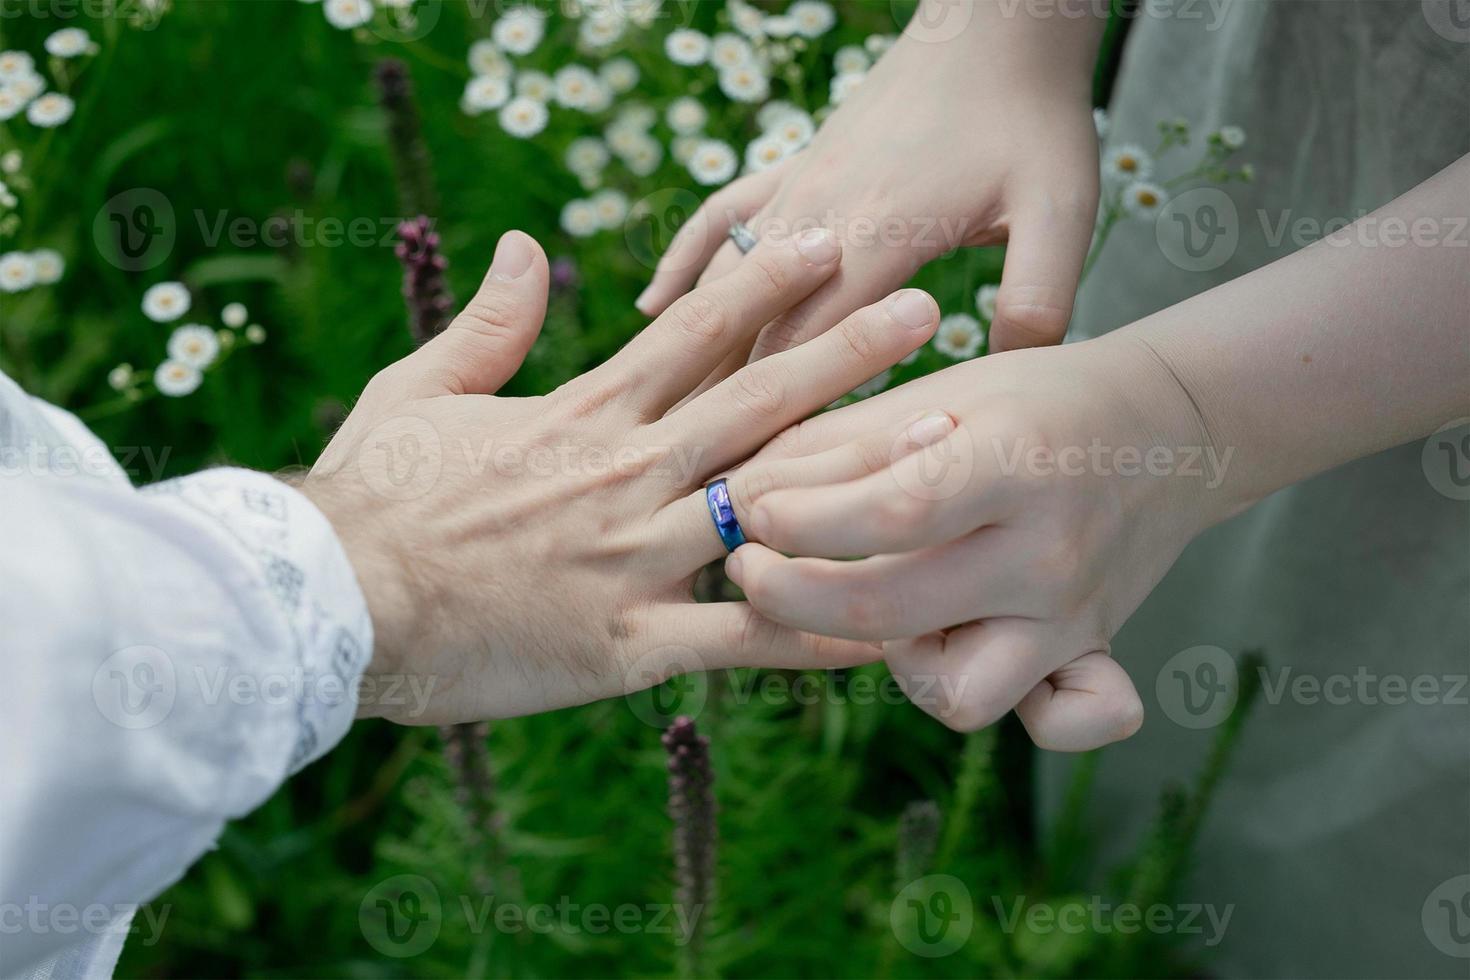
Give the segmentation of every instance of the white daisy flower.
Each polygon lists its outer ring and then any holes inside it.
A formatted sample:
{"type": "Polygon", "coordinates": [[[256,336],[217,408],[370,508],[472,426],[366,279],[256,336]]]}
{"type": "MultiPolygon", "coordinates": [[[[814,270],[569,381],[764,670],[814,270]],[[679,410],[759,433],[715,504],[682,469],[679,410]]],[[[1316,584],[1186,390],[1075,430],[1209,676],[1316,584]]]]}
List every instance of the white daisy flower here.
{"type": "Polygon", "coordinates": [[[29,100],[22,97],[20,93],[11,86],[7,85],[0,85],[0,121],[6,121],[18,115],[26,106],[29,100]]]}
{"type": "Polygon", "coordinates": [[[334,27],[345,30],[355,29],[369,22],[373,18],[374,8],[371,0],[324,0],[323,9],[326,20],[334,27]]]}
{"type": "Polygon", "coordinates": [[[218,355],[220,346],[214,330],[194,323],[175,328],[167,343],[167,351],[170,359],[197,369],[202,370],[212,364],[218,355]]]}
{"type": "Polygon", "coordinates": [[[0,51],[0,79],[8,80],[18,78],[25,75],[34,74],[34,60],[30,54],[24,51],[16,50],[0,51]]]}
{"type": "Polygon", "coordinates": [[[994,322],[997,298],[1000,286],[993,284],[981,285],[976,294],[976,304],[982,318],[987,322],[994,322]]]}
{"type": "Polygon", "coordinates": [[[544,103],[549,101],[553,98],[555,89],[554,84],[550,76],[543,72],[532,70],[525,70],[517,74],[515,78],[515,90],[517,95],[535,99],[544,103]]]}
{"type": "Polygon", "coordinates": [[[228,327],[236,329],[243,327],[248,320],[248,310],[244,305],[238,302],[232,302],[224,307],[221,312],[221,320],[228,327]]]}
{"type": "Polygon", "coordinates": [[[568,108],[584,108],[596,101],[601,84],[594,73],[589,69],[580,65],[567,65],[558,70],[554,76],[555,96],[557,103],[568,108]]]}
{"type": "Polygon", "coordinates": [[[19,292],[30,288],[36,284],[36,270],[34,261],[30,255],[18,251],[0,255],[0,292],[11,293],[19,292]]]}
{"type": "Polygon", "coordinates": [[[1167,194],[1163,188],[1156,184],[1144,181],[1138,181],[1129,185],[1123,195],[1123,206],[1130,216],[1140,218],[1154,218],[1167,202],[1167,194]]]}
{"type": "Polygon", "coordinates": [[[721,71],[719,75],[719,85],[723,93],[734,101],[748,103],[761,102],[767,98],[770,91],[769,80],[765,73],[758,66],[751,64],[721,71]]]}
{"type": "Polygon", "coordinates": [[[836,76],[831,80],[830,95],[830,104],[839,105],[855,91],[865,79],[866,73],[844,73],[836,76]]]}
{"type": "Polygon", "coordinates": [[[46,79],[38,73],[30,72],[5,80],[4,84],[15,92],[23,101],[28,102],[46,91],[46,79]]]}
{"type": "Polygon", "coordinates": [[[603,83],[615,94],[624,94],[634,89],[639,82],[640,74],[638,67],[630,58],[622,57],[607,61],[599,68],[599,75],[603,83]]]}
{"type": "Polygon", "coordinates": [[[510,63],[493,40],[482,39],[475,42],[471,47],[468,54],[468,63],[473,72],[478,75],[508,76],[513,72],[510,63]]]}
{"type": "Polygon", "coordinates": [[[33,125],[44,128],[52,128],[60,126],[70,119],[75,110],[75,104],[72,99],[59,93],[47,93],[32,101],[26,110],[27,118],[33,125]]]}
{"type": "Polygon", "coordinates": [[[1105,109],[1101,108],[1093,108],[1093,120],[1097,136],[1100,142],[1106,140],[1110,130],[1110,120],[1105,109]]]}
{"type": "Polygon", "coordinates": [[[154,383],[161,394],[170,397],[180,397],[188,395],[197,390],[202,382],[203,376],[199,369],[188,364],[173,360],[166,360],[158,366],[154,374],[154,383]]]}
{"type": "Polygon", "coordinates": [[[150,287],[145,293],[142,300],[142,311],[150,320],[160,323],[172,322],[187,313],[191,305],[191,295],[181,282],[163,282],[150,287]]]}
{"type": "Polygon", "coordinates": [[[59,30],[47,37],[44,43],[46,51],[53,56],[64,59],[74,58],[89,53],[93,48],[90,37],[84,29],[72,27],[59,30]]]}
{"type": "Polygon", "coordinates": [[[544,38],[545,30],[544,16],[537,10],[527,7],[519,7],[508,11],[496,21],[492,29],[492,38],[502,51],[515,55],[524,55],[533,52],[544,38]]]}
{"type": "Polygon", "coordinates": [[[760,10],[744,0],[728,0],[727,9],[732,24],[739,32],[752,39],[764,38],[766,17],[760,10]]]}
{"type": "Polygon", "coordinates": [[[838,49],[833,58],[833,66],[835,74],[864,73],[871,67],[870,57],[862,47],[855,45],[848,45],[838,49]]]}
{"type": "Polygon", "coordinates": [[[33,263],[36,283],[42,285],[50,285],[60,281],[65,271],[65,262],[60,253],[51,249],[41,249],[30,252],[30,257],[33,263]]]}
{"type": "Polygon", "coordinates": [[[657,112],[651,107],[642,103],[628,103],[618,114],[613,123],[614,126],[640,131],[648,131],[657,121],[657,112]]]}
{"type": "Polygon", "coordinates": [[[1233,151],[1241,149],[1246,143],[1246,133],[1240,126],[1232,125],[1222,126],[1218,133],[1219,140],[1226,149],[1233,151]]]}
{"type": "Polygon", "coordinates": [[[476,115],[499,108],[511,98],[511,84],[506,78],[497,76],[476,76],[467,83],[461,102],[464,111],[469,114],[476,115]]]}
{"type": "Polygon", "coordinates": [[[589,92],[585,103],[580,110],[589,114],[600,114],[610,109],[613,103],[613,94],[610,88],[598,78],[589,92]]]}
{"type": "Polygon", "coordinates": [[[789,16],[775,15],[764,18],[762,25],[763,32],[773,38],[782,39],[789,38],[797,34],[799,25],[795,19],[789,16]]]}
{"type": "Polygon", "coordinates": [[[1153,161],[1146,151],[1133,144],[1125,144],[1109,150],[1103,160],[1103,174],[1113,180],[1124,182],[1145,179],[1151,175],[1153,168],[1153,161]]]}
{"type": "Polygon", "coordinates": [[[621,157],[625,156],[650,136],[642,129],[638,127],[616,122],[607,127],[603,132],[608,145],[614,153],[621,157]]]}
{"type": "Polygon", "coordinates": [[[889,50],[897,40],[895,35],[879,35],[875,34],[865,38],[864,47],[875,60],[879,58],[889,50]]]}
{"type": "Polygon", "coordinates": [[[600,229],[600,221],[598,211],[589,200],[578,199],[568,202],[563,208],[560,215],[560,223],[563,230],[573,237],[580,238],[590,237],[600,229]]]}
{"type": "Polygon", "coordinates": [[[872,378],[853,389],[849,394],[854,398],[860,399],[870,397],[884,391],[892,380],[892,369],[885,369],[872,378]]]}
{"type": "Polygon", "coordinates": [[[595,194],[590,200],[603,229],[616,229],[622,225],[629,212],[629,202],[626,195],[617,190],[607,189],[595,194]]]}
{"type": "Polygon", "coordinates": [[[797,150],[806,146],[814,136],[815,126],[811,116],[804,112],[798,110],[787,114],[768,130],[769,134],[775,136],[790,150],[797,150]]]}
{"type": "Polygon", "coordinates": [[[536,135],[543,131],[548,121],[549,113],[546,104],[535,99],[523,96],[513,99],[500,110],[499,121],[502,127],[508,134],[520,138],[528,138],[536,135]]]}
{"type": "Polygon", "coordinates": [[[665,49],[670,60],[679,65],[692,66],[704,63],[709,55],[710,41],[706,35],[696,30],[688,29],[677,29],[669,34],[665,42],[665,49]]]}
{"type": "Polygon", "coordinates": [[[783,100],[773,100],[766,103],[757,111],[756,118],[757,125],[764,131],[772,128],[787,114],[803,111],[793,103],[783,100]]]}
{"type": "Polygon", "coordinates": [[[19,173],[23,165],[23,157],[20,151],[16,150],[12,150],[0,156],[0,170],[7,174],[12,175],[19,173]]]}
{"type": "Polygon", "coordinates": [[[565,161],[567,167],[574,174],[595,174],[601,171],[608,163],[611,157],[607,146],[600,140],[594,137],[583,137],[575,140],[570,144],[566,152],[565,161]]]}
{"type": "Polygon", "coordinates": [[[699,100],[689,96],[682,96],[671,103],[666,112],[666,121],[674,132],[681,135],[690,135],[700,132],[708,122],[708,113],[705,107],[699,100]]]}
{"type": "Polygon", "coordinates": [[[732,33],[719,33],[712,39],[709,54],[709,63],[717,69],[729,69],[752,63],[755,59],[755,53],[750,43],[744,38],[732,33]]]}
{"type": "Polygon", "coordinates": [[[788,8],[786,15],[796,23],[796,33],[808,38],[820,37],[832,29],[836,22],[836,15],[832,6],[823,0],[798,0],[788,8]]]}
{"type": "Polygon", "coordinates": [[[690,158],[703,140],[702,136],[695,134],[677,136],[672,142],[671,153],[676,162],[683,166],[687,166],[690,158]]]}
{"type": "Polygon", "coordinates": [[[657,170],[663,159],[663,147],[656,139],[645,134],[639,134],[638,140],[625,151],[619,154],[624,165],[636,176],[647,177],[657,170]]]}
{"type": "Polygon", "coordinates": [[[941,319],[932,344],[939,352],[955,360],[963,360],[975,356],[984,340],[985,334],[978,319],[967,314],[959,313],[946,316],[941,319]]]}
{"type": "Polygon", "coordinates": [[[605,8],[583,18],[579,30],[579,39],[585,47],[596,50],[609,47],[621,39],[626,30],[627,22],[621,10],[614,8],[605,8]]]}
{"type": "Polygon", "coordinates": [[[748,172],[757,173],[769,169],[784,160],[791,150],[777,134],[767,133],[753,141],[746,147],[745,164],[748,172]]]}
{"type": "Polygon", "coordinates": [[[114,390],[121,391],[130,386],[133,380],[133,369],[131,365],[124,363],[116,366],[110,370],[107,376],[107,384],[114,390]]]}
{"type": "Polygon", "coordinates": [[[686,166],[696,181],[704,186],[717,186],[728,182],[735,174],[739,164],[738,158],[734,150],[725,142],[713,139],[707,139],[700,142],[695,148],[686,166]]]}

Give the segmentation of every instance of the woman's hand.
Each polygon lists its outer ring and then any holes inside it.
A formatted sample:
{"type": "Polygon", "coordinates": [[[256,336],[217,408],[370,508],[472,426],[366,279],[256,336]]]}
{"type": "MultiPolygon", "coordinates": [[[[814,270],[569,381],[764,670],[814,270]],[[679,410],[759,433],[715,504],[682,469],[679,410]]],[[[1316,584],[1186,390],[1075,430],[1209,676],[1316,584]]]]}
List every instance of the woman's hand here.
{"type": "Polygon", "coordinates": [[[758,450],[768,439],[925,343],[937,325],[937,308],[929,296],[911,289],[854,314],[820,339],[746,369],[670,412],[733,349],[829,279],[840,264],[840,249],[832,235],[818,229],[792,242],[759,247],[728,276],[681,299],[609,362],[542,398],[491,397],[516,372],[539,330],[547,302],[548,266],[539,245],[518,231],[505,235],[480,291],[444,334],[376,376],[303,485],[338,530],[367,597],[377,637],[370,674],[409,675],[432,683],[429,714],[403,721],[438,723],[520,714],[613,696],[658,683],[674,672],[727,666],[831,667],[876,659],[880,651],[867,643],[821,638],[777,625],[740,603],[695,604],[690,593],[697,570],[723,553],[700,487],[710,478],[758,450]]]}
{"type": "Polygon", "coordinates": [[[750,541],[727,560],[727,571],[760,613],[793,629],[884,643],[884,655],[898,679],[921,706],[954,727],[969,730],[989,724],[1014,707],[1040,747],[1078,751],[1126,737],[1141,724],[1142,703],[1123,669],[1109,656],[1110,640],[1197,532],[1219,516],[1210,498],[1225,465],[1183,391],[1145,344],[1110,338],[1056,349],[1012,352],[966,363],[802,424],[740,470],[730,482],[736,512],[750,541]],[[945,435],[918,453],[901,444],[892,453],[866,432],[888,419],[936,412],[924,425],[945,435]],[[811,480],[857,458],[867,461],[819,487],[811,480]]]}
{"type": "MultiPolygon", "coordinates": [[[[776,240],[813,225],[831,227],[844,242],[843,268],[807,300],[760,332],[751,359],[800,344],[850,312],[901,286],[925,263],[960,246],[1009,243],[990,341],[994,351],[1058,343],[1065,333],[1095,217],[1098,193],[1097,146],[1090,105],[1090,80],[1101,23],[1097,17],[1006,17],[996,4],[936,4],[936,16],[969,18],[962,31],[939,40],[912,26],[819,132],[809,148],[775,169],[743,178],[712,195],[677,235],[637,305],[650,316],[662,310],[696,281],[708,282],[735,269],[740,255],[726,237],[733,222],[745,222],[758,238],[776,240]]],[[[745,361],[743,357],[724,366],[727,373],[745,361]]]]}

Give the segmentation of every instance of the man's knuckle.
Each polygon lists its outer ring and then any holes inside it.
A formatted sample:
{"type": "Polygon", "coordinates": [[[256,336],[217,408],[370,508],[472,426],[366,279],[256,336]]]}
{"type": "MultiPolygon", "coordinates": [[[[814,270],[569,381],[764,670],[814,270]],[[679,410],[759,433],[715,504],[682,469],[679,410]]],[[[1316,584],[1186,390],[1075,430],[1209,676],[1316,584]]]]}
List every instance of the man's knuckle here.
{"type": "Polygon", "coordinates": [[[707,344],[720,338],[725,331],[726,317],[721,306],[704,293],[696,292],[683,297],[669,312],[674,327],[696,344],[707,344]]]}
{"type": "Polygon", "coordinates": [[[791,274],[777,255],[768,255],[753,256],[747,259],[752,275],[757,278],[762,291],[775,295],[784,295],[791,286],[791,274]]]}
{"type": "Polygon", "coordinates": [[[786,394],[777,377],[771,371],[748,368],[734,376],[732,383],[732,393],[739,406],[747,415],[757,419],[769,419],[781,414],[786,404],[786,394]]]}
{"type": "Polygon", "coordinates": [[[839,342],[842,354],[849,362],[856,366],[869,365],[877,355],[878,347],[876,340],[872,333],[862,325],[855,325],[841,331],[839,335],[839,342]]]}

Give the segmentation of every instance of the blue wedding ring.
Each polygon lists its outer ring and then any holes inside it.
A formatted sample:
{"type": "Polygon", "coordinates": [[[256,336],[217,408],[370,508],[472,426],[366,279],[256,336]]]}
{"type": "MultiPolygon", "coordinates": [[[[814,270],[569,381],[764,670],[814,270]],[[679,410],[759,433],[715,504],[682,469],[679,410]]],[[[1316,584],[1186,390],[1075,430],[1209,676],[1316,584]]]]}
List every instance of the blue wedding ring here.
{"type": "Polygon", "coordinates": [[[705,488],[707,504],[717,532],[728,552],[732,552],[745,543],[746,539],[733,510],[726,479],[722,478],[709,483],[705,488]]]}

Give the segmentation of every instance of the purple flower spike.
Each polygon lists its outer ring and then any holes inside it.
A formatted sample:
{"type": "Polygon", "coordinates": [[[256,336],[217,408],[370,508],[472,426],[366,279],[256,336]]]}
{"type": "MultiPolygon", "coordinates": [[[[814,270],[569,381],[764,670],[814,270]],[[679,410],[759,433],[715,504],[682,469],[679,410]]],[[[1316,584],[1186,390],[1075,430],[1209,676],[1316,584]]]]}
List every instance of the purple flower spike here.
{"type": "Polygon", "coordinates": [[[447,327],[454,301],[446,283],[444,273],[448,263],[440,251],[440,241],[428,217],[420,216],[400,225],[398,229],[399,242],[394,251],[404,268],[403,296],[409,313],[409,326],[416,342],[421,345],[447,327]]]}
{"type": "Polygon", "coordinates": [[[661,737],[668,755],[669,787],[669,811],[673,821],[673,849],[677,887],[675,899],[684,909],[679,921],[689,924],[688,935],[682,936],[683,975],[701,976],[702,931],[715,897],[717,842],[716,809],[708,737],[699,735],[691,717],[679,716],[661,737]]]}

